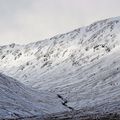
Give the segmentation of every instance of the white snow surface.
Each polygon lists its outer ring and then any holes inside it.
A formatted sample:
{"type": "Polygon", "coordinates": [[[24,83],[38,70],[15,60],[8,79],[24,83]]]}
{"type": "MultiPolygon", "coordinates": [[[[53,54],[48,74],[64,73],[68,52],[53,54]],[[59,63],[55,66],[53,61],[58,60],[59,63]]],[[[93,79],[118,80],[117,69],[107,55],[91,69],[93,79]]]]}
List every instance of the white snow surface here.
{"type": "Polygon", "coordinates": [[[68,105],[75,109],[79,109],[85,107],[89,107],[96,106],[102,104],[106,104],[106,106],[112,103],[116,104],[111,107],[111,110],[115,109],[120,106],[120,104],[117,104],[120,98],[120,17],[115,17],[117,18],[112,18],[96,22],[88,26],[77,29],[70,32],[52,37],[52,38],[25,45],[18,45],[14,44],[2,46],[0,48],[0,72],[10,76],[16,79],[24,84],[37,90],[47,91],[53,94],[61,94],[64,98],[68,100],[68,105]]]}

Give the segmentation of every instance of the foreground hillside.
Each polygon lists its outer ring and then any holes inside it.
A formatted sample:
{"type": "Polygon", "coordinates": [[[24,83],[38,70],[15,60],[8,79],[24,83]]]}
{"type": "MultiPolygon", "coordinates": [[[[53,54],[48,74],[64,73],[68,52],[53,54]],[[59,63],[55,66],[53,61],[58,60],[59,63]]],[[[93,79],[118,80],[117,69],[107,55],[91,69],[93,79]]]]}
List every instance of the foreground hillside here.
{"type": "Polygon", "coordinates": [[[62,106],[61,101],[57,99],[57,96],[55,96],[49,93],[43,92],[37,92],[26,87],[15,80],[2,74],[0,74],[0,119],[15,118],[19,118],[24,117],[35,116],[39,115],[40,117],[46,114],[48,114],[63,111],[65,110],[65,107],[62,106]],[[54,101],[51,100],[55,99],[54,100],[54,101]],[[59,106],[59,110],[58,108],[59,106]]]}
{"type": "MultiPolygon", "coordinates": [[[[52,38],[25,45],[18,45],[14,44],[2,46],[0,48],[0,70],[1,72],[18,79],[19,81],[32,88],[39,90],[50,92],[55,95],[61,100],[63,105],[72,111],[86,108],[94,108],[93,112],[97,111],[99,114],[115,112],[115,113],[119,113],[120,107],[120,102],[119,104],[120,96],[120,17],[112,18],[96,22],[88,26],[81,28],[75,30],[65,34],[58,35],[52,38]]],[[[53,97],[53,101],[55,100],[53,97]]]]}

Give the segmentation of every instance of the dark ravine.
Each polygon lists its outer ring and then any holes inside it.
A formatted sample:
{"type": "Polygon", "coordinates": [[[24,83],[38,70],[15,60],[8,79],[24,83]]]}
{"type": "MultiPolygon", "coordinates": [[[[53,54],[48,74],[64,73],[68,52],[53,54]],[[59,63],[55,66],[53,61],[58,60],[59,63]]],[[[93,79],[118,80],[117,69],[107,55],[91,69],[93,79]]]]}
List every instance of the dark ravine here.
{"type": "Polygon", "coordinates": [[[57,97],[61,99],[62,101],[62,105],[63,105],[69,109],[73,111],[75,109],[72,107],[67,105],[68,101],[59,94],[57,94],[57,97]]]}

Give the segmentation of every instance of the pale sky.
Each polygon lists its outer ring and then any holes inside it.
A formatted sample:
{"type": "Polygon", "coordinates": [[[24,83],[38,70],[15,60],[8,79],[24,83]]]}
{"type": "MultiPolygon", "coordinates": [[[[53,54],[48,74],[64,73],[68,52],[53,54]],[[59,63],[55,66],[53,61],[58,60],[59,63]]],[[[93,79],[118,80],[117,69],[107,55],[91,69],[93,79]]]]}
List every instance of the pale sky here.
{"type": "Polygon", "coordinates": [[[76,28],[77,28],[88,25],[95,21],[112,17],[120,16],[120,0],[0,0],[0,45],[14,43],[24,44],[28,43],[33,42],[47,38],[49,38],[57,34],[68,32],[76,28]]]}

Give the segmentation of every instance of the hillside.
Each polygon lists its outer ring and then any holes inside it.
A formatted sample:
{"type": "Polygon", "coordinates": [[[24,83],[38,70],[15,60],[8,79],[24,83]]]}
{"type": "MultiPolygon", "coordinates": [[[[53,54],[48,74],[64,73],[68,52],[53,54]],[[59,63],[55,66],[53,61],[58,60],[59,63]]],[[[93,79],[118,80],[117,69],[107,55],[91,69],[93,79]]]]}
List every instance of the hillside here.
{"type": "Polygon", "coordinates": [[[0,119],[14,118],[19,118],[23,117],[36,116],[38,115],[42,117],[43,115],[52,113],[59,112],[66,110],[67,110],[61,103],[61,102],[57,97],[57,96],[50,94],[52,93],[42,92],[37,92],[26,87],[22,84],[15,80],[2,74],[0,74],[0,119]],[[54,102],[53,100],[54,98],[54,102]],[[59,110],[58,108],[59,106],[59,110]]]}

